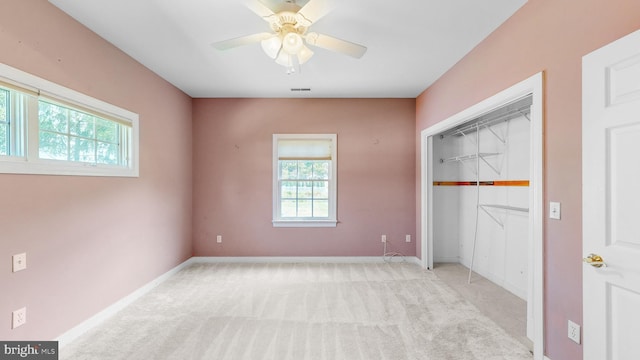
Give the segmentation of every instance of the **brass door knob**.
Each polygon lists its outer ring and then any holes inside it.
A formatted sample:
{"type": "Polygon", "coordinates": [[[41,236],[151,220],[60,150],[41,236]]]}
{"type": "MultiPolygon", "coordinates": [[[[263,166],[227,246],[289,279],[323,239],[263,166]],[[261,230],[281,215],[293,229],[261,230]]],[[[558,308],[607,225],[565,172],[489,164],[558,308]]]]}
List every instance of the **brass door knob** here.
{"type": "Polygon", "coordinates": [[[607,266],[603,259],[600,255],[594,254],[593,253],[583,259],[583,263],[584,262],[594,267],[598,268],[605,267],[607,266]]]}

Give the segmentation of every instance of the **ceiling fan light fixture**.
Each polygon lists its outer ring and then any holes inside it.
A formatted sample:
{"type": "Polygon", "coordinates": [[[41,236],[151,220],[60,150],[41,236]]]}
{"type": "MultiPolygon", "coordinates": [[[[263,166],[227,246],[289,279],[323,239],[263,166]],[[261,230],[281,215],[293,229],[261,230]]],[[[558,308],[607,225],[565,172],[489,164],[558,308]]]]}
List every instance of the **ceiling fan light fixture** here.
{"type": "Polygon", "coordinates": [[[272,59],[276,59],[280,50],[282,47],[282,41],[279,36],[274,36],[270,38],[262,41],[261,43],[263,51],[272,59]]]}
{"type": "Polygon", "coordinates": [[[283,50],[289,54],[294,55],[298,53],[304,46],[302,38],[298,33],[294,32],[288,32],[283,38],[282,44],[283,50]]]}
{"type": "Polygon", "coordinates": [[[284,51],[281,51],[275,60],[276,63],[283,66],[288,67],[293,65],[293,61],[292,56],[284,51]]]}
{"type": "Polygon", "coordinates": [[[313,56],[314,52],[304,45],[297,54],[298,62],[299,64],[303,64],[305,63],[313,56]]]}
{"type": "Polygon", "coordinates": [[[285,67],[286,69],[286,73],[289,75],[296,73],[296,67],[300,65],[300,62],[296,63],[297,58],[296,55],[292,55],[288,54],[284,51],[281,51],[275,61],[276,63],[285,67]]]}

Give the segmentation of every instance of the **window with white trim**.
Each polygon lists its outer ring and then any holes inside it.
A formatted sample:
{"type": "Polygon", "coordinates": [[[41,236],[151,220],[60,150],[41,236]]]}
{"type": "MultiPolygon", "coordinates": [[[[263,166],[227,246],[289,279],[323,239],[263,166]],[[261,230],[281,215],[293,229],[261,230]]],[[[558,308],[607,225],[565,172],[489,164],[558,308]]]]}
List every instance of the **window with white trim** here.
{"type": "Polygon", "coordinates": [[[0,173],[47,174],[60,175],[115,176],[138,177],[138,115],[10,67],[0,64],[0,173]]]}
{"type": "Polygon", "coordinates": [[[275,227],[335,227],[337,222],[336,214],[337,154],[337,134],[273,134],[273,223],[275,227]]]}

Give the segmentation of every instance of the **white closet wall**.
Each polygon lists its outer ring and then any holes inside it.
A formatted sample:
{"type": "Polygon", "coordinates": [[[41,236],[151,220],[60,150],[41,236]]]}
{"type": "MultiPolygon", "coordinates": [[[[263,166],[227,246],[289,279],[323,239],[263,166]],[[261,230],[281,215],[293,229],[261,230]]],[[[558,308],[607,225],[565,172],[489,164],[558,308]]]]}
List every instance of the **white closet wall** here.
{"type": "Polygon", "coordinates": [[[528,224],[529,187],[524,185],[530,178],[530,122],[524,114],[506,120],[493,123],[490,127],[480,127],[478,131],[471,130],[463,135],[448,132],[443,136],[433,136],[433,160],[434,168],[433,205],[434,229],[433,244],[434,262],[459,262],[467,267],[471,267],[474,238],[476,242],[473,270],[523,299],[527,300],[529,248],[530,244],[528,224]],[[480,142],[481,159],[476,159],[477,138],[480,142]],[[482,186],[476,187],[477,169],[482,186]],[[476,211],[478,221],[476,238],[476,211]]]}
{"type": "MultiPolygon", "coordinates": [[[[458,188],[454,186],[434,186],[433,191],[433,223],[437,225],[433,228],[433,234],[434,240],[433,244],[434,262],[447,263],[456,262],[460,262],[460,244],[459,240],[460,218],[458,215],[460,211],[460,192],[458,188]]],[[[436,166],[434,166],[434,179],[455,179],[459,178],[459,167],[454,165],[446,166],[442,166],[438,160],[449,156],[449,154],[459,153],[462,149],[458,149],[458,142],[450,142],[444,141],[438,137],[434,137],[433,153],[436,166]]]]}

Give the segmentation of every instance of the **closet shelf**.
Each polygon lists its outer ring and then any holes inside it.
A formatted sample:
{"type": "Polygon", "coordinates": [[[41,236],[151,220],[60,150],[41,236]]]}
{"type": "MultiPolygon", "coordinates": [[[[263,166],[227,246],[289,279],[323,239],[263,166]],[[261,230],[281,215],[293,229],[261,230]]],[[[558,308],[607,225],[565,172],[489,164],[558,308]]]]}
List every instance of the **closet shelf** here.
{"type": "Polygon", "coordinates": [[[504,229],[504,223],[501,221],[495,216],[489,212],[486,208],[492,208],[506,210],[522,212],[529,212],[528,208],[509,206],[505,205],[491,204],[478,204],[478,208],[482,210],[490,217],[503,229],[504,229]]]}
{"type": "Polygon", "coordinates": [[[493,204],[481,204],[478,206],[493,208],[508,210],[523,212],[529,212],[529,209],[527,208],[510,206],[493,204]]]}
{"type": "MultiPolygon", "coordinates": [[[[494,111],[474,119],[473,121],[465,123],[457,127],[440,134],[441,139],[447,136],[463,136],[470,133],[476,132],[482,128],[491,129],[492,126],[498,123],[505,122],[518,117],[525,116],[529,121],[530,108],[532,104],[532,96],[527,96],[502,107],[494,111]]],[[[504,143],[504,139],[492,131],[500,141],[504,143]]]]}
{"type": "Polygon", "coordinates": [[[480,153],[478,154],[472,154],[459,156],[443,159],[440,160],[441,163],[444,163],[458,161],[460,162],[468,160],[473,160],[479,158],[477,157],[483,158],[487,157],[500,155],[502,153],[480,153]]]}
{"type": "MultiPolygon", "coordinates": [[[[459,156],[440,160],[441,163],[444,163],[456,161],[465,164],[467,164],[463,161],[469,160],[480,159],[488,166],[497,174],[500,175],[500,171],[490,163],[486,159],[486,157],[501,155],[501,153],[475,153],[477,154],[472,154],[459,156]]],[[[479,169],[471,169],[476,175],[479,169]]]]}

